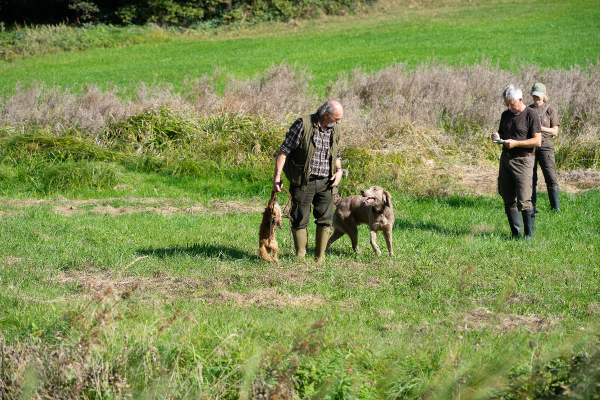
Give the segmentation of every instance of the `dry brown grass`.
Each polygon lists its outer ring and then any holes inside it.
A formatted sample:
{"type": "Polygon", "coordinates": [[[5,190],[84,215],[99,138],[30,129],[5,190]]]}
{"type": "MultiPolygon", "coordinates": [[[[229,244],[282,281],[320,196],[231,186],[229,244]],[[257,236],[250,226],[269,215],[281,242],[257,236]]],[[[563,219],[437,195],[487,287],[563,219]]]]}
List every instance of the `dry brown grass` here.
{"type": "MultiPolygon", "coordinates": [[[[400,169],[390,170],[390,179],[402,186],[416,181],[429,183],[418,192],[440,194],[439,187],[447,187],[449,191],[478,192],[483,190],[468,183],[474,168],[489,168],[490,160],[495,159],[498,149],[488,142],[489,131],[496,130],[501,113],[506,109],[500,96],[504,87],[511,83],[523,88],[526,103],[530,103],[529,89],[535,81],[546,83],[550,103],[557,107],[561,123],[560,135],[555,142],[559,169],[598,168],[600,158],[600,63],[568,69],[543,69],[533,66],[523,66],[514,72],[503,70],[484,59],[472,66],[449,66],[436,63],[425,63],[413,70],[406,64],[395,64],[376,72],[357,69],[340,77],[327,91],[326,97],[339,99],[345,107],[343,148],[366,148],[372,156],[383,155],[378,162],[424,166],[407,172],[400,169]],[[456,177],[454,165],[470,166],[471,171],[462,171],[467,181],[456,177]],[[389,154],[398,154],[401,160],[385,158],[389,154]]],[[[223,94],[217,91],[217,83],[223,71],[216,70],[214,75],[185,81],[181,92],[176,92],[170,84],[139,84],[132,95],[125,96],[126,88],[110,88],[104,91],[91,84],[78,91],[74,88],[47,87],[42,84],[34,84],[29,87],[19,86],[14,93],[0,97],[0,135],[11,135],[30,128],[43,128],[59,135],[71,133],[73,128],[103,144],[102,135],[110,124],[147,111],[167,107],[191,119],[226,113],[238,115],[265,115],[283,131],[298,116],[314,110],[325,99],[313,93],[309,85],[310,75],[304,67],[283,64],[269,68],[264,74],[246,80],[227,77],[223,94]]],[[[584,188],[597,186],[597,180],[588,178],[584,188]]],[[[481,180],[482,176],[475,174],[472,180],[481,180]]]]}
{"type": "Polygon", "coordinates": [[[460,332],[465,331],[465,332],[475,330],[479,331],[487,329],[491,329],[494,332],[499,332],[524,329],[536,332],[545,330],[556,324],[556,322],[540,316],[532,315],[508,315],[500,313],[495,313],[484,307],[480,307],[470,311],[464,314],[456,323],[456,330],[460,332]]]}
{"type": "MultiPolygon", "coordinates": [[[[512,83],[524,89],[526,104],[531,101],[528,91],[534,82],[541,81],[547,85],[550,102],[558,108],[563,133],[584,133],[584,127],[597,127],[600,122],[600,63],[569,69],[543,69],[533,66],[525,66],[514,72],[503,70],[484,59],[472,66],[450,66],[434,63],[425,63],[413,70],[406,64],[395,64],[376,72],[357,69],[346,75],[342,74],[330,88],[327,97],[340,99],[345,108],[345,124],[349,133],[346,144],[352,145],[375,139],[382,139],[393,130],[406,125],[438,130],[442,128],[459,133],[477,133],[495,128],[504,107],[500,94],[507,84],[512,83]]],[[[48,87],[40,83],[28,87],[18,86],[14,92],[0,99],[0,124],[11,126],[27,125],[65,129],[72,127],[100,130],[109,118],[117,119],[160,107],[167,107],[200,115],[228,112],[247,114],[266,114],[280,123],[305,112],[310,112],[324,100],[310,91],[310,74],[302,67],[284,64],[270,68],[263,74],[247,80],[228,78],[224,94],[217,94],[216,83],[222,72],[217,70],[214,75],[190,81],[185,80],[182,93],[176,93],[170,84],[138,84],[133,99],[123,100],[124,88],[113,87],[103,91],[94,85],[87,85],[80,92],[72,88],[48,87]]]]}
{"type": "MultiPolygon", "coordinates": [[[[77,295],[73,295],[68,299],[59,299],[58,301],[77,300],[88,300],[103,294],[108,291],[123,291],[135,286],[140,302],[148,303],[186,299],[206,303],[230,304],[240,307],[247,307],[254,306],[272,308],[296,307],[312,309],[326,303],[327,299],[319,295],[307,294],[296,296],[284,291],[280,288],[273,286],[275,276],[259,277],[255,280],[265,286],[252,291],[240,293],[230,289],[231,282],[227,276],[216,277],[208,279],[190,276],[182,276],[178,277],[159,272],[150,277],[139,277],[123,276],[122,272],[126,272],[126,268],[109,274],[98,271],[70,271],[64,272],[53,278],[50,283],[61,285],[74,285],[78,291],[77,295]]],[[[296,278],[283,276],[276,279],[292,280],[296,278]]],[[[44,301],[31,297],[28,301],[44,301]]],[[[54,299],[49,301],[50,303],[58,300],[54,299]]]]}

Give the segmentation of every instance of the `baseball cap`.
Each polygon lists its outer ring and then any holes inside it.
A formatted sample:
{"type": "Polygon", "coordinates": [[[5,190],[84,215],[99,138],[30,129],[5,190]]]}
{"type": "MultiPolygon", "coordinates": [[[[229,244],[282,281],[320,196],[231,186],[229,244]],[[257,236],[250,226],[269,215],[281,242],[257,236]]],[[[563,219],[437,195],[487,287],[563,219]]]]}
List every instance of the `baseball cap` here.
{"type": "Polygon", "coordinates": [[[535,83],[532,88],[530,95],[533,96],[542,97],[546,92],[546,88],[544,84],[540,83],[535,83]]]}

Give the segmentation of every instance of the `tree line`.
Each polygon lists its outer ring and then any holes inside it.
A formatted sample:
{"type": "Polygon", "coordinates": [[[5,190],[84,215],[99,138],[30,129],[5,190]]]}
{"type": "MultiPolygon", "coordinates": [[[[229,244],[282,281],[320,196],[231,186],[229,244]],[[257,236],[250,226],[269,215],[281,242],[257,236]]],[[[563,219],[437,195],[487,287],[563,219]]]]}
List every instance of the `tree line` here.
{"type": "Polygon", "coordinates": [[[7,27],[64,23],[78,25],[89,23],[99,23],[121,25],[142,25],[148,23],[154,23],[164,27],[170,26],[189,27],[214,26],[239,22],[285,21],[297,18],[308,18],[323,14],[335,15],[351,12],[365,4],[373,3],[377,0],[123,0],[0,0],[0,22],[7,27]]]}

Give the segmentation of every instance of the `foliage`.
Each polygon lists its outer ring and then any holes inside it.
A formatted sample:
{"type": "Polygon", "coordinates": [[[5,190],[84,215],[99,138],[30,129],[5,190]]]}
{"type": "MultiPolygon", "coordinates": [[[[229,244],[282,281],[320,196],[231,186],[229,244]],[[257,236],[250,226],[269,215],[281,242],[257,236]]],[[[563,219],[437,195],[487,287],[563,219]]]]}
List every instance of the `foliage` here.
{"type": "MultiPolygon", "coordinates": [[[[201,2],[185,0],[131,0],[120,2],[105,0],[84,1],[80,0],[59,1],[61,0],[47,1],[30,0],[26,2],[9,1],[3,4],[2,22],[9,25],[26,23],[45,24],[67,20],[83,22],[90,21],[99,21],[103,23],[137,24],[142,25],[148,22],[154,22],[164,26],[190,26],[215,21],[219,24],[237,22],[255,22],[275,20],[287,20],[294,18],[313,17],[321,13],[330,14],[341,14],[361,8],[360,0],[334,0],[310,1],[288,0],[210,0],[201,2]]],[[[376,0],[367,0],[362,3],[370,3],[376,0]]]]}
{"type": "Polygon", "coordinates": [[[282,138],[282,131],[267,118],[225,114],[195,120],[187,118],[172,109],[162,108],[155,111],[148,111],[123,120],[112,122],[94,139],[76,129],[57,137],[46,131],[35,130],[22,134],[12,134],[0,139],[0,160],[5,167],[5,173],[0,175],[0,181],[27,184],[22,189],[45,194],[78,189],[110,189],[124,182],[123,168],[129,171],[161,174],[180,177],[188,176],[207,177],[237,170],[242,180],[252,182],[263,182],[266,175],[272,172],[272,164],[282,138]]]}
{"type": "Polygon", "coordinates": [[[528,398],[537,399],[569,399],[573,398],[600,399],[600,352],[596,351],[591,354],[586,353],[580,354],[562,355],[542,365],[537,366],[533,372],[518,371],[516,368],[510,375],[511,388],[503,397],[508,400],[528,398]]]}
{"type": "Polygon", "coordinates": [[[7,61],[13,61],[20,58],[53,54],[71,51],[80,51],[92,48],[103,48],[118,47],[143,43],[160,40],[160,35],[156,34],[158,28],[151,26],[143,26],[119,27],[103,24],[93,24],[87,23],[80,26],[71,26],[61,23],[61,24],[19,28],[0,31],[0,58],[7,61]]]}

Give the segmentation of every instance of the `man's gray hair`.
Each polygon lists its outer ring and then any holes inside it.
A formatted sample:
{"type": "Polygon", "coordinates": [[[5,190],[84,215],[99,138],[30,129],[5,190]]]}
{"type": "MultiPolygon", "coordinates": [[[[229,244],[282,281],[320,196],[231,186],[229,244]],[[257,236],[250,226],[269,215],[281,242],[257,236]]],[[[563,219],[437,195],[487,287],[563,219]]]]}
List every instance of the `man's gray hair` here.
{"type": "Polygon", "coordinates": [[[506,100],[512,99],[516,101],[518,101],[523,98],[522,90],[518,88],[511,84],[511,85],[507,86],[504,91],[503,94],[503,99],[506,100]]]}
{"type": "Polygon", "coordinates": [[[331,100],[328,100],[320,106],[317,110],[317,114],[319,118],[323,117],[325,113],[329,113],[329,117],[332,118],[335,108],[335,106],[333,105],[331,100]]]}

